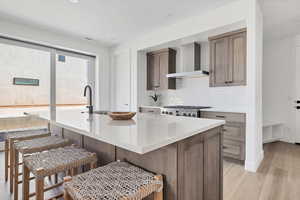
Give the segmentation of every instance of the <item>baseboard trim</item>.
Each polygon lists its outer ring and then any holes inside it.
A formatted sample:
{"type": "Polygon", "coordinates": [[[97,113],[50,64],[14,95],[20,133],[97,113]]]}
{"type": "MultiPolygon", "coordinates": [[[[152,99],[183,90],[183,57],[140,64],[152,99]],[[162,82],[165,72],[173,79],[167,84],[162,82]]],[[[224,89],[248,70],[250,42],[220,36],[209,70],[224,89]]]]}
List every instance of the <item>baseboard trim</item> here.
{"type": "Polygon", "coordinates": [[[264,157],[264,151],[262,150],[257,160],[256,161],[252,161],[246,160],[245,163],[245,170],[252,172],[256,172],[260,165],[264,157]]]}
{"type": "Polygon", "coordinates": [[[295,144],[295,141],[293,140],[291,140],[287,138],[284,138],[279,141],[290,143],[295,144]]]}

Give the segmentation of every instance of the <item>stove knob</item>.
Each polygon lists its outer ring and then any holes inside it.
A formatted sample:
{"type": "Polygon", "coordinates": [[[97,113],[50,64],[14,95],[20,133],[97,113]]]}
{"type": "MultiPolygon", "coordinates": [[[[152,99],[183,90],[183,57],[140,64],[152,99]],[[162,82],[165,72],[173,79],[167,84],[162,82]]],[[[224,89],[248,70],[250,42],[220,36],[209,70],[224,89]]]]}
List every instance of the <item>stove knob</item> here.
{"type": "Polygon", "coordinates": [[[192,117],[196,117],[196,114],[192,114],[192,117]]]}
{"type": "Polygon", "coordinates": [[[191,113],[189,113],[188,116],[191,117],[191,113]]]}
{"type": "Polygon", "coordinates": [[[183,113],[183,116],[187,116],[187,114],[185,113],[183,113]]]}
{"type": "Polygon", "coordinates": [[[169,112],[170,115],[173,115],[173,112],[169,112]]]}
{"type": "Polygon", "coordinates": [[[166,111],[165,114],[169,114],[170,113],[166,111]]]}
{"type": "Polygon", "coordinates": [[[176,113],[176,116],[180,116],[179,113],[176,113]]]}
{"type": "Polygon", "coordinates": [[[165,114],[165,111],[162,111],[162,114],[165,114]]]}

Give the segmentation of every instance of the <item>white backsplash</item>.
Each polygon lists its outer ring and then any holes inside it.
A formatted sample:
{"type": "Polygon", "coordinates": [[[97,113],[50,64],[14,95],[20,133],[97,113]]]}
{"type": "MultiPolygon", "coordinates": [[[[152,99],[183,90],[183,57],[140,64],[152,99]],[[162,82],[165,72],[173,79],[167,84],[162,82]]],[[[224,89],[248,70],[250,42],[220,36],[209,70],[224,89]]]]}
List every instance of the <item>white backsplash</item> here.
{"type": "MultiPolygon", "coordinates": [[[[246,86],[228,87],[209,87],[209,77],[203,77],[201,78],[177,79],[176,85],[178,87],[174,90],[158,91],[160,104],[161,106],[170,105],[193,105],[219,107],[245,107],[247,104],[246,86]]],[[[148,105],[153,105],[153,102],[149,96],[148,105]]],[[[148,92],[148,95],[152,95],[154,92],[148,92]]]]}

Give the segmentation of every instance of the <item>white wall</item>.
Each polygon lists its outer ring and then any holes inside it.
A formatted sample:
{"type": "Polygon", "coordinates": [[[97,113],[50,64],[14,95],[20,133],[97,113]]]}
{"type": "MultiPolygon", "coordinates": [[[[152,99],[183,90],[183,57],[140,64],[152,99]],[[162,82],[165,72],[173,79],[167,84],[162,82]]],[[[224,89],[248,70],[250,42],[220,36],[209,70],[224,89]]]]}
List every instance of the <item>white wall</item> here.
{"type": "Polygon", "coordinates": [[[272,122],[276,122],[283,123],[283,141],[294,143],[295,141],[295,111],[294,104],[296,93],[295,83],[296,61],[296,57],[295,50],[298,45],[297,41],[297,37],[293,36],[289,37],[273,40],[264,41],[263,73],[263,119],[265,123],[272,122]]]}
{"type": "Polygon", "coordinates": [[[97,56],[96,65],[96,89],[95,93],[96,101],[96,109],[108,109],[110,105],[110,87],[109,77],[110,71],[109,67],[110,63],[109,55],[109,50],[106,48],[92,41],[87,41],[79,38],[75,38],[68,35],[60,34],[53,32],[46,31],[38,28],[20,24],[13,22],[8,21],[4,21],[0,19],[0,35],[5,36],[12,37],[23,40],[35,42],[43,44],[62,48],[90,54],[97,56]]]}
{"type": "MultiPolygon", "coordinates": [[[[248,84],[244,87],[218,88],[214,89],[208,88],[208,80],[191,80],[183,84],[184,91],[179,92],[182,99],[188,93],[193,92],[198,93],[197,99],[197,103],[204,105],[214,99],[214,104],[223,105],[227,103],[231,106],[244,105],[247,114],[246,137],[246,158],[245,169],[252,171],[256,171],[263,157],[262,142],[262,121],[261,84],[262,24],[262,15],[258,4],[256,0],[240,0],[207,12],[201,15],[190,18],[160,29],[136,39],[133,41],[120,45],[115,51],[120,51],[123,49],[130,49],[131,53],[132,89],[132,96],[131,109],[136,110],[138,106],[145,102],[145,78],[146,80],[145,71],[145,58],[143,50],[179,39],[184,38],[221,27],[241,22],[244,22],[248,30],[247,35],[247,76],[248,84]],[[200,95],[201,91],[208,92],[209,95],[200,95]],[[197,89],[195,84],[199,84],[197,89]],[[233,95],[237,98],[232,98],[233,95]]],[[[189,99],[185,99],[185,103],[194,103],[189,99]]]]}

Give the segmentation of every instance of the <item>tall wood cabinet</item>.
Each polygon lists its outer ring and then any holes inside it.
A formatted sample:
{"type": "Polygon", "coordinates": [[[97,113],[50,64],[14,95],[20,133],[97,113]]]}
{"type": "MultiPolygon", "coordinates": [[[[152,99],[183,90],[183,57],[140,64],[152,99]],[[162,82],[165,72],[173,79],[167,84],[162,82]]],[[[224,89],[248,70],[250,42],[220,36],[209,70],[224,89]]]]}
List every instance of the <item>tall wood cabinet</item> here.
{"type": "Polygon", "coordinates": [[[166,76],[167,74],[176,72],[176,50],[168,48],[164,49],[147,53],[147,90],[154,90],[156,87],[158,90],[175,89],[176,89],[176,80],[174,79],[168,79],[166,76]]]}
{"type": "Polygon", "coordinates": [[[246,52],[247,44],[247,34],[246,29],[239,30],[209,38],[210,44],[210,87],[227,86],[233,86],[246,85],[246,60],[247,50],[246,52]]]}

